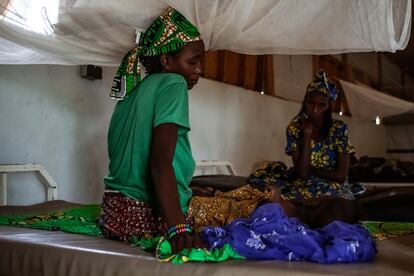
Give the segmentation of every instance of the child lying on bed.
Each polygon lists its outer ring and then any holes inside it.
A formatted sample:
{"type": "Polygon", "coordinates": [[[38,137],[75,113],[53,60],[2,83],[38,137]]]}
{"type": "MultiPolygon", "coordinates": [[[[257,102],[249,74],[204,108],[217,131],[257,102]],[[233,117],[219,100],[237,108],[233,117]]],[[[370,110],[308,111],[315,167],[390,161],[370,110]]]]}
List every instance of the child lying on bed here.
{"type": "Polygon", "coordinates": [[[265,203],[272,202],[279,203],[287,216],[298,218],[312,228],[319,228],[336,220],[352,223],[357,223],[361,212],[357,202],[337,197],[325,196],[316,199],[286,200],[282,195],[280,189],[273,185],[267,185],[263,192],[250,185],[246,185],[237,189],[227,192],[223,192],[217,191],[214,196],[194,196],[190,202],[188,212],[189,219],[194,222],[194,228],[198,233],[204,226],[223,226],[238,218],[247,217],[259,206],[265,203]]]}

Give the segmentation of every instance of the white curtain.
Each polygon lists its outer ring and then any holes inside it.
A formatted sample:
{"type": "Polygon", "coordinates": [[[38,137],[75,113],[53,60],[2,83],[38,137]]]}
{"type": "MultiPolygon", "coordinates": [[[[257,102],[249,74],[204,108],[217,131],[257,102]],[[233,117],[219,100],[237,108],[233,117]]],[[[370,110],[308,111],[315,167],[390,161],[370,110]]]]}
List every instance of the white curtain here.
{"type": "Polygon", "coordinates": [[[347,102],[354,120],[359,121],[374,121],[377,116],[381,119],[390,116],[405,113],[410,111],[414,111],[414,103],[396,98],[366,86],[355,84],[341,80],[339,80],[345,94],[347,102]]]}
{"type": "Polygon", "coordinates": [[[37,63],[117,65],[125,53],[135,44],[135,30],[142,31],[169,5],[177,9],[198,27],[204,39],[207,49],[225,49],[248,54],[330,54],[347,52],[386,51],[394,52],[405,47],[409,39],[411,16],[411,0],[213,0],[32,0],[11,0],[3,17],[0,17],[0,64],[30,64],[37,63]]]}

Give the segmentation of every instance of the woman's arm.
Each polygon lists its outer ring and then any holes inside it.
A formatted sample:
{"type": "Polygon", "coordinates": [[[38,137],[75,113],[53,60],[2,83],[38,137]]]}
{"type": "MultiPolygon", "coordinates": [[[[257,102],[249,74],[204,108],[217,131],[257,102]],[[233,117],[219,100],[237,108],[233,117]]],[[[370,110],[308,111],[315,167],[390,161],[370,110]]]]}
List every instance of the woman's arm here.
{"type": "Polygon", "coordinates": [[[311,172],[311,140],[313,129],[313,125],[310,121],[305,121],[302,125],[302,142],[300,146],[292,154],[292,158],[294,166],[294,170],[299,178],[306,178],[311,172]]]}
{"type": "Polygon", "coordinates": [[[150,159],[150,172],[156,195],[164,216],[168,225],[175,225],[183,223],[186,223],[184,215],[182,213],[180,206],[176,179],[172,165],[177,139],[178,125],[171,123],[166,123],[158,126],[154,129],[153,134],[150,159]]]}
{"type": "MultiPolygon", "coordinates": [[[[166,221],[169,226],[186,223],[186,219],[181,210],[175,174],[172,166],[177,139],[178,125],[171,123],[166,123],[155,127],[153,134],[150,159],[150,173],[155,192],[156,195],[166,221]]],[[[173,253],[181,251],[183,248],[204,247],[202,242],[198,235],[192,235],[188,233],[183,233],[175,236],[170,240],[173,253]]]]}
{"type": "Polygon", "coordinates": [[[341,183],[343,183],[345,180],[348,174],[349,167],[350,161],[350,157],[348,153],[337,153],[337,161],[335,170],[330,170],[318,169],[312,168],[310,173],[320,178],[324,178],[329,180],[334,181],[341,183]]]}

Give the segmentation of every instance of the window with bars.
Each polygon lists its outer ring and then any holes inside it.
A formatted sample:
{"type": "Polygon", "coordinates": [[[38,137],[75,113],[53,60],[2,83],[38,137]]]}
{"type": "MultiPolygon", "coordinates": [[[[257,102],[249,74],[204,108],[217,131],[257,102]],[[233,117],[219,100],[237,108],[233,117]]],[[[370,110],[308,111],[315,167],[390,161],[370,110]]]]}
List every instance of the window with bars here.
{"type": "Polygon", "coordinates": [[[44,35],[52,35],[54,32],[54,25],[57,21],[58,17],[59,1],[43,0],[37,0],[33,1],[25,0],[0,0],[0,19],[10,23],[16,26],[16,28],[21,28],[44,35]]]}
{"type": "Polygon", "coordinates": [[[9,6],[10,0],[0,0],[0,17],[4,15],[9,6]]]}

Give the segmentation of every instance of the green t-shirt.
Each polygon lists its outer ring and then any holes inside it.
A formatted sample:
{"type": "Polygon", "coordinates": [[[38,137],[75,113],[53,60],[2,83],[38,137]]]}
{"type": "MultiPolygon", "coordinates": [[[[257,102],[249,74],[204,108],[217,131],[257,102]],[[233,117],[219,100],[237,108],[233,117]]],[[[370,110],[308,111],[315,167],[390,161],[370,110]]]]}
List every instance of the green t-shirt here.
{"type": "Polygon", "coordinates": [[[150,153],[153,129],[157,126],[164,123],[173,123],[178,125],[178,137],[173,159],[173,167],[176,178],[181,208],[186,215],[188,204],[192,194],[189,184],[195,169],[195,164],[192,154],[188,134],[190,128],[187,84],[184,78],[177,74],[165,73],[147,75],[137,89],[125,99],[117,103],[110,123],[108,137],[108,151],[110,160],[109,174],[103,179],[107,189],[118,191],[132,198],[147,202],[158,207],[151,182],[149,166],[150,153]]]}

